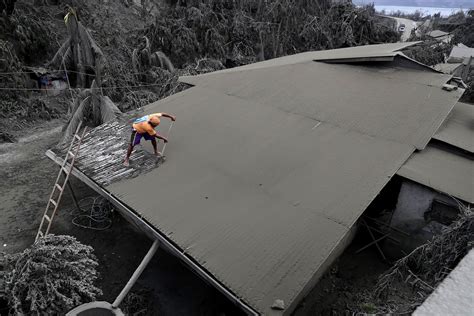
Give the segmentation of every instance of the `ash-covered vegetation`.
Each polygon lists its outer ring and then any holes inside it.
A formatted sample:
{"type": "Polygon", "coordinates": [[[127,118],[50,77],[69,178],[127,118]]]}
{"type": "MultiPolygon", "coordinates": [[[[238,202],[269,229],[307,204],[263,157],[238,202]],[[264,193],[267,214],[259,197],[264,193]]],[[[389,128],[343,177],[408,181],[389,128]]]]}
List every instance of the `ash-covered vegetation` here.
{"type": "MultiPolygon", "coordinates": [[[[73,114],[72,100],[84,89],[90,88],[94,79],[98,88],[123,111],[134,109],[184,89],[186,86],[176,81],[180,74],[195,74],[237,66],[299,52],[397,41],[400,35],[376,15],[373,6],[357,8],[351,4],[333,4],[328,0],[270,0],[252,1],[246,0],[140,1],[100,1],[94,2],[81,0],[47,1],[8,0],[0,3],[0,88],[0,133],[6,134],[6,124],[20,129],[29,125],[31,120],[49,119],[73,114]],[[66,68],[71,91],[52,98],[39,91],[38,66],[51,73],[66,68]],[[88,42],[76,49],[73,43],[86,38],[88,42]],[[71,11],[78,22],[63,18],[71,11]]],[[[91,108],[88,113],[98,112],[91,108]]],[[[90,121],[99,121],[90,117],[90,121]]]]}
{"type": "Polygon", "coordinates": [[[0,298],[8,302],[9,310],[7,315],[62,315],[81,303],[93,301],[103,293],[94,284],[98,277],[96,269],[98,263],[91,247],[82,244],[73,237],[64,235],[49,235],[40,239],[30,247],[20,253],[12,255],[0,253],[0,286],[0,298]]]}

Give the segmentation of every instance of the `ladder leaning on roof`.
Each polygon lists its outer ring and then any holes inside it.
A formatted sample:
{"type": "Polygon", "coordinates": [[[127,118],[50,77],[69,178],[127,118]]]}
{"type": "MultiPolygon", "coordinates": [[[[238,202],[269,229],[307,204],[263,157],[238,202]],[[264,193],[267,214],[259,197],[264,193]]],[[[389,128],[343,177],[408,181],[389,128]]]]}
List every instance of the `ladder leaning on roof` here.
{"type": "Polygon", "coordinates": [[[79,134],[82,123],[82,120],[79,124],[68,148],[63,162],[61,166],[50,196],[44,213],[37,233],[35,239],[35,241],[42,237],[46,236],[49,232],[52,222],[60,203],[64,190],[69,179],[69,176],[73,169],[75,158],[78,156],[80,147],[82,140],[86,133],[87,127],[83,129],[82,133],[79,134]],[[61,178],[63,178],[62,185],[58,184],[61,182],[61,178]],[[56,199],[54,193],[58,193],[56,199]],[[76,146],[73,152],[74,145],[76,146]]]}

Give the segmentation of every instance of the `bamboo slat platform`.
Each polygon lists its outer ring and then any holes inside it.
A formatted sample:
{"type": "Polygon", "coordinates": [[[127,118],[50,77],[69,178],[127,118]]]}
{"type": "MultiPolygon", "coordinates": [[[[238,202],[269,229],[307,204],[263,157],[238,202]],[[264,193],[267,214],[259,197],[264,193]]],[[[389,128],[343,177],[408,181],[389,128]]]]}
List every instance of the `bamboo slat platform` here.
{"type": "MultiPolygon", "coordinates": [[[[123,163],[130,139],[131,131],[131,119],[123,118],[118,121],[109,122],[90,130],[83,140],[78,157],[76,158],[75,167],[81,171],[101,186],[107,186],[116,181],[126,178],[133,178],[158,167],[164,160],[146,151],[140,146],[136,146],[130,160],[130,166],[124,166],[123,163]]],[[[57,148],[53,150],[59,157],[65,156],[65,148],[57,148]]]]}

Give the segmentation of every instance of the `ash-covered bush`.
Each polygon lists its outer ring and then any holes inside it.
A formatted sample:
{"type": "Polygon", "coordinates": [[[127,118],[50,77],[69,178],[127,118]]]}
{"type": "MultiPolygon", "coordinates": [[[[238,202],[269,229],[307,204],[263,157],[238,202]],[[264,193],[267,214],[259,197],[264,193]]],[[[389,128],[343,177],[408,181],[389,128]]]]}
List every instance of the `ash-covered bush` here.
{"type": "Polygon", "coordinates": [[[97,259],[93,254],[93,248],[82,244],[73,237],[64,235],[48,235],[20,253],[12,255],[0,255],[0,263],[4,269],[0,273],[0,293],[8,302],[11,315],[63,315],[72,308],[83,303],[92,301],[102,294],[101,290],[93,285],[98,276],[96,269],[98,265],[97,259]]]}
{"type": "Polygon", "coordinates": [[[452,44],[440,43],[433,41],[426,41],[415,46],[407,48],[404,52],[407,56],[426,65],[433,66],[439,63],[443,63],[448,56],[452,48],[452,44]]]}

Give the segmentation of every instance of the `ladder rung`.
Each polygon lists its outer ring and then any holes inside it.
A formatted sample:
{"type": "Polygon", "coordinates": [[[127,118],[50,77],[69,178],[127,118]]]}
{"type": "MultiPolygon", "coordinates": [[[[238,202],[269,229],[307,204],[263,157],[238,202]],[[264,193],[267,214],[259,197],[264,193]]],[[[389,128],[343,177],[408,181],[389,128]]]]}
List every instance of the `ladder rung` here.
{"type": "Polygon", "coordinates": [[[57,206],[57,202],[52,199],[50,199],[50,203],[52,203],[56,208],[57,206]]]}
{"type": "Polygon", "coordinates": [[[80,140],[81,140],[81,137],[79,135],[75,134],[74,137],[75,139],[80,140]]]}
{"type": "Polygon", "coordinates": [[[51,222],[51,219],[48,215],[44,214],[44,218],[49,222],[51,222]]]}
{"type": "Polygon", "coordinates": [[[75,157],[74,153],[72,151],[68,151],[68,155],[72,157],[75,157]]]}
{"type": "Polygon", "coordinates": [[[61,167],[61,170],[67,174],[71,173],[70,172],[69,169],[65,168],[66,167],[61,167]]]}
{"type": "Polygon", "coordinates": [[[62,187],[57,183],[56,182],[55,186],[58,190],[62,192],[63,191],[63,187],[62,187]]]}

